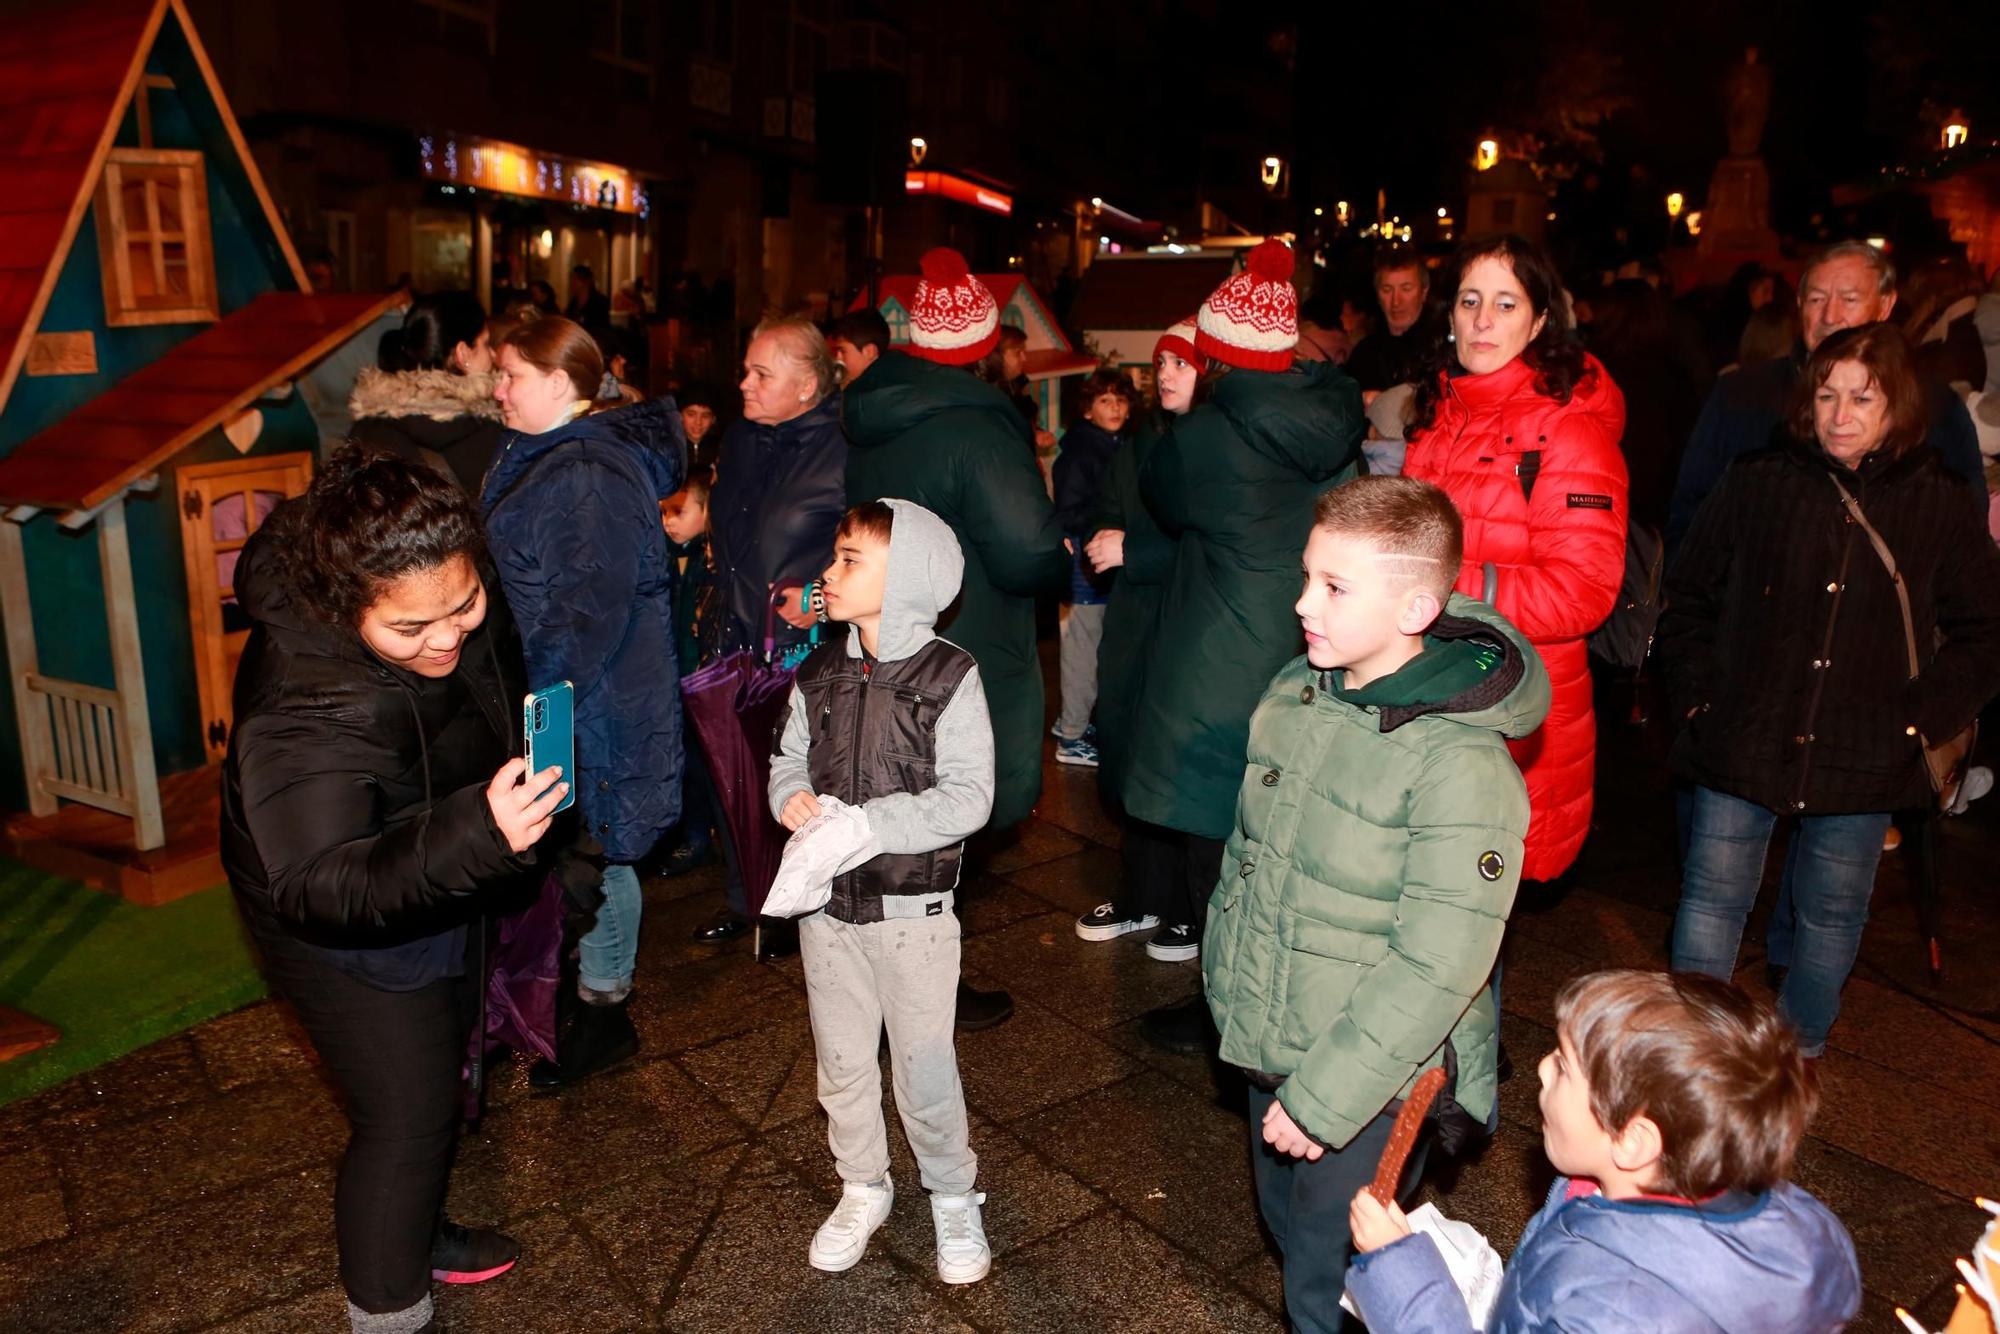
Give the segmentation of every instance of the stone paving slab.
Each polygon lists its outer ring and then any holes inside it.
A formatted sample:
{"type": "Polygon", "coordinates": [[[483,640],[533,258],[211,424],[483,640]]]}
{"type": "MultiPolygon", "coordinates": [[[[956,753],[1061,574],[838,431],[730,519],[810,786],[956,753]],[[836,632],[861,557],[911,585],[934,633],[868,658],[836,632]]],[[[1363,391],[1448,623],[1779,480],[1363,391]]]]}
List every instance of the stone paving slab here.
{"type": "MultiPolygon", "coordinates": [[[[967,979],[1015,992],[1016,1018],[958,1043],[997,1267],[986,1283],[950,1290],[934,1278],[928,1209],[899,1126],[889,1133],[898,1207],[859,1268],[822,1276],[804,1263],[810,1233],[839,1194],[825,1139],[798,961],[755,965],[744,941],[705,947],[686,938],[720,903],[719,867],[651,883],[634,1013],[646,1046],[638,1062],[556,1097],[531,1094],[520,1062],[495,1068],[487,1117],[463,1139],[451,1206],[467,1222],[504,1226],[525,1242],[523,1265],[498,1283],[439,1292],[439,1311],[453,1331],[789,1330],[1282,1330],[1282,1281],[1251,1201],[1241,1080],[1206,1057],[1159,1053],[1140,1038],[1138,1015],[1196,992],[1199,968],[1148,960],[1141,937],[1090,945],[1074,938],[1073,917],[1110,896],[1118,871],[1115,827],[1091,802],[1092,776],[1050,766],[1044,815],[987,853],[962,890],[967,979]]],[[[331,1222],[332,1173],[344,1132],[313,1057],[282,1008],[266,1003],[226,1016],[0,1111],[0,1330],[342,1330],[331,1222]]],[[[1857,1330],[1887,1329],[1896,1302],[1940,1324],[1951,1304],[1950,1261],[1981,1225],[1970,1194],[2000,1192],[2000,1121],[1988,1106],[1999,1070],[2000,988],[1972,962],[2000,943],[2000,907],[1961,888],[1947,898],[1951,971],[1934,985],[1914,949],[1906,870],[1890,861],[1826,1067],[1823,1109],[1799,1157],[1798,1176],[1847,1222],[1862,1262],[1868,1300],[1857,1330]]],[[[1552,1175],[1541,1153],[1534,1063],[1550,1044],[1552,998],[1567,979],[1599,966],[1661,966],[1676,893],[1669,797],[1653,758],[1609,728],[1597,833],[1568,884],[1528,895],[1517,914],[1505,966],[1503,1033],[1518,1072],[1501,1090],[1502,1132],[1471,1160],[1434,1164],[1423,1193],[1509,1250],[1552,1175]]],[[[2000,806],[1946,827],[1948,864],[1967,868],[2000,853],[2000,806]]],[[[1746,937],[1741,982],[1762,988],[1761,916],[1746,937]]]]}

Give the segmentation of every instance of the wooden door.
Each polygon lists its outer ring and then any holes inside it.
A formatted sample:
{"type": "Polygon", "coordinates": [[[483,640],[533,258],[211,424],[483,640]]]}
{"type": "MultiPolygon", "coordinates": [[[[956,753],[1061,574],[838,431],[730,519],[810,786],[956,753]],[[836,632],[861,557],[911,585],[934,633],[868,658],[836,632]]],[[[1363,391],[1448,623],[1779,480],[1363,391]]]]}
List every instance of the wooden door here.
{"type": "Polygon", "coordinates": [[[184,467],[176,471],[190,616],[200,698],[203,740],[211,763],[223,760],[232,721],[231,694],[236,667],[251,625],[234,597],[234,569],[244,543],[282,500],[303,493],[311,478],[312,455],[297,453],[184,467]]]}

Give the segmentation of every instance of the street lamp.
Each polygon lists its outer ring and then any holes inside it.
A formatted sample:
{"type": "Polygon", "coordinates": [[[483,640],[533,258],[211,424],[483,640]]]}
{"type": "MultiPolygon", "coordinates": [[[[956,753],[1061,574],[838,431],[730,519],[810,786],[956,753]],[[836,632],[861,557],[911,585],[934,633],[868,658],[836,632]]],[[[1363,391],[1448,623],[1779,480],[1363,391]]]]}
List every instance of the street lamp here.
{"type": "Polygon", "coordinates": [[[1348,201],[1342,200],[1337,202],[1335,207],[1337,220],[1344,224],[1349,220],[1350,206],[1348,201]]]}
{"type": "Polygon", "coordinates": [[[1690,236],[1695,238],[1700,235],[1703,216],[1701,210],[1687,212],[1685,225],[1690,236]]]}
{"type": "Polygon", "coordinates": [[[1955,149],[1965,144],[1969,136],[1969,126],[1961,119],[1956,118],[1943,127],[1943,145],[1946,150],[1955,149]]]}
{"type": "Polygon", "coordinates": [[[1685,204],[1684,195],[1680,192],[1676,191],[1668,193],[1665,200],[1666,211],[1670,219],[1678,219],[1681,215],[1685,204]]]}
{"type": "Polygon", "coordinates": [[[927,141],[921,137],[913,137],[909,140],[911,164],[915,166],[920,166],[926,158],[928,150],[927,141]]]}
{"type": "Polygon", "coordinates": [[[1486,171],[1497,165],[1499,158],[1499,146],[1496,139],[1486,138],[1478,141],[1474,167],[1480,171],[1486,171]]]}
{"type": "Polygon", "coordinates": [[[1267,156],[1262,159],[1260,170],[1260,178],[1266,189],[1275,189],[1281,180],[1283,171],[1283,161],[1275,156],[1267,156]]]}

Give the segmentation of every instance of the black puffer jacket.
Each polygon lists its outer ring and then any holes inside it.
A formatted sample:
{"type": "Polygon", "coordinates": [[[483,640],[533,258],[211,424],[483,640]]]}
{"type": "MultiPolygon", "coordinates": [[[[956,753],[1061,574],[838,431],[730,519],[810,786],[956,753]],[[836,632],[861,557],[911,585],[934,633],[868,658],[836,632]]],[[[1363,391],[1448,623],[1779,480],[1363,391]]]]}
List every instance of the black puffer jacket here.
{"type": "MultiPolygon", "coordinates": [[[[840,396],[832,393],[808,411],[776,426],[741,419],[730,426],[723,442],[710,503],[711,551],[722,616],[718,648],[722,653],[761,646],[772,585],[816,580],[831,561],[835,533],[846,507],[847,442],[840,425],[840,396]]],[[[787,647],[803,640],[807,634],[773,617],[778,646],[787,647]]]]}
{"type": "Polygon", "coordinates": [[[389,373],[367,367],[359,372],[348,405],[354,422],[347,439],[389,449],[404,458],[444,467],[470,496],[479,497],[483,478],[506,434],[491,375],[459,375],[443,369],[389,373]]]}
{"type": "Polygon", "coordinates": [[[1904,628],[1892,581],[1861,528],[1849,521],[1831,477],[1836,466],[1818,445],[1784,437],[1775,448],[1740,457],[1700,509],[1668,577],[1656,644],[1677,719],[1695,711],[1675,746],[1674,767],[1684,778],[1780,812],[1813,815],[1890,811],[1920,806],[1930,798],[1917,735],[1939,742],[1961,730],[2000,689],[2000,554],[1934,449],[1918,448],[1894,459],[1873,454],[1841,478],[1894,555],[1908,587],[1922,669],[1918,681],[1909,681],[1904,628]]]}
{"type": "Polygon", "coordinates": [[[332,964],[384,990],[409,990],[461,971],[467,923],[489,909],[511,910],[530,859],[512,854],[494,823],[484,793],[492,774],[518,749],[519,649],[495,578],[485,573],[490,605],[485,621],[465,642],[457,672],[431,680],[388,665],[370,653],[356,634],[327,627],[298,608],[273,553],[283,539],[292,502],[274,514],[245,548],[234,578],[238,599],[255,623],[235,681],[235,724],[224,773],[221,851],[227,874],[248,926],[259,937],[287,934],[320,949],[332,964]]]}

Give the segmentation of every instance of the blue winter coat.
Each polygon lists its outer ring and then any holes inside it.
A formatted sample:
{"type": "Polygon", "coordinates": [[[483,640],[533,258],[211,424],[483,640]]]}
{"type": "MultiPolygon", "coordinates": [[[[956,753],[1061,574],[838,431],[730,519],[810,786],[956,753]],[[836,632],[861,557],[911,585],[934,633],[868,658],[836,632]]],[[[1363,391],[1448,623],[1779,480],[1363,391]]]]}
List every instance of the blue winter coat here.
{"type": "Polygon", "coordinates": [[[519,626],[531,690],[568,679],[575,687],[576,793],[587,829],[613,864],[636,863],[678,819],[681,811],[682,727],[671,596],[673,576],[657,502],[677,490],[685,474],[685,446],[678,409],[671,398],[660,398],[576,419],[540,435],[510,434],[486,479],[483,500],[492,555],[519,626]]]}
{"type": "MultiPolygon", "coordinates": [[[[1729,1194],[1701,1206],[1646,1200],[1612,1201],[1598,1194],[1568,1199],[1569,1179],[1557,1180],[1543,1209],[1529,1223],[1507,1269],[1485,1334],[1561,1329],[1578,1334],[1823,1334],[1841,1329],[1858,1314],[1862,1287],[1853,1243],[1837,1218],[1810,1194],[1787,1182],[1759,1195],[1729,1194]]],[[[1434,1242],[1417,1234],[1355,1259],[1347,1273],[1348,1290],[1371,1329],[1408,1334],[1468,1334],[1474,1327],[1434,1242]]]]}

